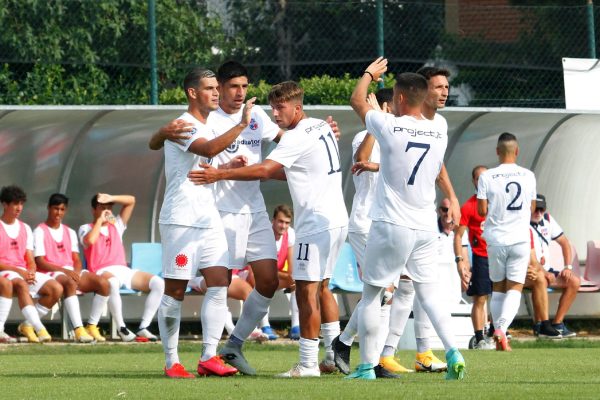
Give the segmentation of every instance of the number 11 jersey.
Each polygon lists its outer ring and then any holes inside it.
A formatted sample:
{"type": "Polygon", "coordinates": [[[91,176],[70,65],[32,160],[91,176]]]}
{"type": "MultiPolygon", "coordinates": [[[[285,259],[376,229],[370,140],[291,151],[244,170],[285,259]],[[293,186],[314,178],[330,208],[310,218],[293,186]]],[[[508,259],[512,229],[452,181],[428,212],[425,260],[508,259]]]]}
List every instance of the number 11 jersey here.
{"type": "Polygon", "coordinates": [[[489,246],[507,246],[530,241],[529,224],[531,216],[531,203],[536,197],[536,180],[532,171],[514,164],[502,164],[497,167],[484,172],[479,176],[477,198],[488,200],[488,211],[484,226],[483,236],[489,246]]]}
{"type": "Polygon", "coordinates": [[[346,226],[348,222],[348,216],[344,201],[342,189],[342,175],[337,141],[330,127],[325,121],[313,118],[308,118],[300,120],[296,127],[285,132],[276,147],[267,158],[283,165],[293,203],[294,213],[294,227],[297,238],[321,232],[327,230],[346,226]]]}
{"type": "Polygon", "coordinates": [[[443,117],[436,114],[434,120],[418,119],[411,116],[396,117],[390,114],[372,110],[366,113],[365,121],[368,132],[374,135],[380,146],[380,167],[375,198],[369,216],[374,221],[382,221],[418,230],[438,232],[435,202],[435,183],[441,169],[447,145],[447,123],[443,117]]]}

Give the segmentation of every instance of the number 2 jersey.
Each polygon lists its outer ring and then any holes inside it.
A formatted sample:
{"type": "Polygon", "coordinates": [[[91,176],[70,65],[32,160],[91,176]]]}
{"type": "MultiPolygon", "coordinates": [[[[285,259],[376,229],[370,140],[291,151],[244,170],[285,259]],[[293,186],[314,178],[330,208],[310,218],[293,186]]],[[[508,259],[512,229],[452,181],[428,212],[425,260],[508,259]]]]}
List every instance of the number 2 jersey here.
{"type": "Polygon", "coordinates": [[[369,216],[374,221],[382,221],[414,229],[432,232],[438,232],[435,201],[436,197],[435,183],[441,169],[447,145],[447,121],[441,116],[436,114],[434,120],[418,119],[411,116],[396,117],[386,113],[373,110],[366,113],[365,119],[368,132],[374,135],[380,145],[380,166],[375,198],[369,216]]]}
{"type": "Polygon", "coordinates": [[[514,164],[502,164],[497,167],[484,172],[479,176],[477,198],[488,200],[488,211],[484,227],[483,235],[489,246],[506,246],[530,241],[529,224],[531,216],[531,203],[536,197],[536,180],[532,171],[514,164]]]}
{"type": "Polygon", "coordinates": [[[348,216],[344,201],[342,189],[342,175],[337,141],[329,125],[323,120],[312,118],[301,119],[296,127],[285,132],[282,136],[276,148],[271,152],[267,158],[283,165],[293,203],[294,213],[294,224],[297,238],[332,229],[346,226],[348,222],[348,216]]]}

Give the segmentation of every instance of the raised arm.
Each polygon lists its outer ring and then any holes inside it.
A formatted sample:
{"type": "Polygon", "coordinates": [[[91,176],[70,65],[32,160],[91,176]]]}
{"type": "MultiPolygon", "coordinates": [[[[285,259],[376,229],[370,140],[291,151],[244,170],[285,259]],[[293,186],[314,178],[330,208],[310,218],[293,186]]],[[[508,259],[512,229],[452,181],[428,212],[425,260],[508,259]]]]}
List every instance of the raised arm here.
{"type": "Polygon", "coordinates": [[[350,99],[350,103],[355,112],[357,113],[363,123],[365,122],[365,117],[367,112],[372,109],[371,105],[367,102],[368,88],[372,81],[378,81],[383,73],[387,72],[387,59],[380,57],[369,65],[357,83],[350,99]]]}

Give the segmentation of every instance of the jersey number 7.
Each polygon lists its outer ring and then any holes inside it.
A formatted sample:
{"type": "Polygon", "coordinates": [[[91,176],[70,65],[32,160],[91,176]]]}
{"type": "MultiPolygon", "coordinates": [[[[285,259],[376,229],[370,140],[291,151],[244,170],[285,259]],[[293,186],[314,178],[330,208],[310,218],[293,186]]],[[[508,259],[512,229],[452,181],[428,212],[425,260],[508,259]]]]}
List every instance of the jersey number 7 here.
{"type": "Polygon", "coordinates": [[[428,152],[430,148],[430,144],[419,143],[415,142],[408,142],[405,152],[412,148],[424,149],[424,151],[414,167],[408,181],[408,185],[414,185],[416,174],[423,160],[428,152]]]}

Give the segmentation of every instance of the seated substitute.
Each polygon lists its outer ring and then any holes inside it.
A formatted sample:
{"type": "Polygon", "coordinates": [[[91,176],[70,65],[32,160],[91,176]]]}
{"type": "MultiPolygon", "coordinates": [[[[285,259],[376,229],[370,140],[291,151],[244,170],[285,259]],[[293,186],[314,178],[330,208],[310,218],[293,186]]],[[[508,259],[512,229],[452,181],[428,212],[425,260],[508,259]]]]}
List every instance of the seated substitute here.
{"type": "MultiPolygon", "coordinates": [[[[546,210],[547,208],[545,195],[537,194],[535,211],[531,214],[530,228],[533,234],[536,258],[545,270],[545,278],[549,287],[563,289],[555,316],[551,325],[565,338],[577,336],[575,332],[570,331],[564,324],[564,318],[576,298],[580,285],[580,278],[573,273],[571,244],[558,223],[546,210]],[[562,250],[563,261],[552,259],[549,249],[550,242],[554,240],[559,244],[562,250]]],[[[535,325],[534,333],[539,333],[540,325],[535,325]]]]}
{"type": "Polygon", "coordinates": [[[69,200],[65,195],[58,193],[53,193],[48,200],[46,221],[38,225],[33,233],[34,239],[34,256],[38,270],[55,279],[63,288],[63,303],[74,329],[75,340],[79,342],[89,342],[93,341],[102,342],[106,340],[100,333],[97,325],[107,303],[110,290],[109,282],[104,278],[82,269],[82,265],[79,254],[78,243],[75,231],[62,222],[67,212],[69,200]],[[86,293],[95,292],[87,325],[84,329],[76,290],[86,293]]]}
{"type": "Polygon", "coordinates": [[[135,202],[134,196],[128,195],[113,195],[100,193],[93,196],[91,200],[92,214],[94,219],[92,223],[83,225],[79,228],[78,235],[83,247],[88,270],[108,280],[110,284],[110,293],[108,302],[109,308],[119,327],[118,333],[123,341],[156,341],[157,337],[147,329],[159,307],[164,289],[164,281],[159,277],[146,272],[133,270],[127,266],[122,238],[134,208],[135,202]],[[144,310],[137,334],[133,334],[126,326],[123,318],[120,291],[121,287],[138,290],[147,293],[144,310]],[[113,216],[112,209],[114,204],[121,204],[122,208],[118,216],[113,216]]]}
{"type": "Polygon", "coordinates": [[[47,275],[37,272],[33,254],[33,235],[30,227],[18,219],[23,210],[26,199],[26,193],[18,186],[5,186],[0,192],[0,198],[3,208],[3,213],[0,219],[0,275],[12,282],[12,290],[18,299],[19,306],[26,320],[18,326],[18,332],[30,342],[38,343],[51,341],[51,337],[42,323],[40,317],[46,316],[62,295],[62,288],[59,283],[47,275]],[[37,297],[38,302],[34,304],[33,297],[37,297]]]}

